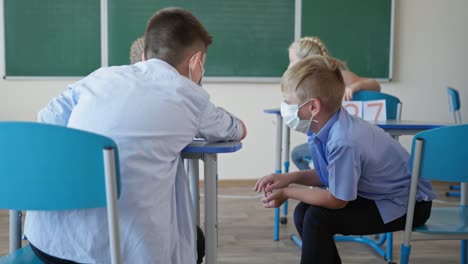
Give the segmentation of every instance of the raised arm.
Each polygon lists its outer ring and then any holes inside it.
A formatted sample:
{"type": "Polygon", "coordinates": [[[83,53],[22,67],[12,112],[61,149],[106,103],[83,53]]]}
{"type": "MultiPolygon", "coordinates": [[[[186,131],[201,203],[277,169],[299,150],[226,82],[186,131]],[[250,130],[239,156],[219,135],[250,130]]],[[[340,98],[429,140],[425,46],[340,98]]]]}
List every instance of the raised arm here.
{"type": "Polygon", "coordinates": [[[355,74],[354,73],[349,71],[345,70],[341,71],[345,84],[346,88],[344,98],[344,100],[351,100],[352,98],[353,93],[363,90],[378,91],[382,90],[381,89],[380,85],[375,79],[367,78],[360,77],[355,74]]]}

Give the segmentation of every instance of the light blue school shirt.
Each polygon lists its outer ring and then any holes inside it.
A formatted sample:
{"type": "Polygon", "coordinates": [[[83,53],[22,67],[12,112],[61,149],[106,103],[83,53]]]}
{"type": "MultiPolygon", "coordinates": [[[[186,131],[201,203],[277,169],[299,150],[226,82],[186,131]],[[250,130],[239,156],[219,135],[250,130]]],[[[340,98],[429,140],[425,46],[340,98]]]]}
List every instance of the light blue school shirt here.
{"type": "MultiPolygon", "coordinates": [[[[192,205],[186,175],[180,153],[195,137],[202,137],[210,141],[239,140],[243,132],[240,122],[236,117],[210,102],[208,94],[200,87],[177,72],[175,68],[160,60],[154,59],[133,65],[102,68],[71,86],[39,112],[38,121],[72,127],[109,136],[116,141],[119,151],[122,191],[118,204],[122,258],[124,263],[145,264],[149,263],[174,264],[196,263],[196,239],[192,205]]],[[[81,263],[110,263],[106,209],[97,209],[55,212],[39,212],[29,211],[26,218],[25,233],[30,242],[46,253],[81,263]]]]}
{"type": "MultiPolygon", "coordinates": [[[[316,135],[309,130],[308,137],[308,142],[315,168],[322,182],[333,196],[344,201],[351,201],[360,196],[370,200],[374,200],[384,223],[388,223],[406,214],[411,177],[410,162],[410,155],[398,142],[378,126],[373,125],[362,119],[351,115],[343,108],[342,108],[332,116],[316,135]]],[[[425,180],[420,180],[418,186],[417,201],[429,201],[435,198],[430,182],[425,180]]]]}

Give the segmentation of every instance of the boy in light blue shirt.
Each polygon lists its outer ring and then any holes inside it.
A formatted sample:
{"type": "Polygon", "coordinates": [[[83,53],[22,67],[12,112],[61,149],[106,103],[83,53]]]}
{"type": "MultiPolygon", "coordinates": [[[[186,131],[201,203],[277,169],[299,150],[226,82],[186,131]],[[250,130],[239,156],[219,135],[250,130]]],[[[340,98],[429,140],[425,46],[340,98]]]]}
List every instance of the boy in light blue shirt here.
{"type": "MultiPolygon", "coordinates": [[[[285,122],[293,129],[307,134],[310,148],[315,169],[282,174],[272,174],[264,177],[257,181],[255,190],[266,193],[262,201],[267,208],[279,207],[288,197],[301,201],[296,208],[294,217],[296,226],[303,242],[301,263],[342,263],[333,239],[334,234],[353,235],[362,235],[404,230],[410,182],[410,156],[402,146],[381,129],[359,118],[350,115],[341,106],[345,86],[339,69],[342,63],[336,59],[319,56],[315,56],[301,61],[287,70],[282,79],[282,90],[285,100],[281,106],[281,113],[285,122]],[[321,189],[304,188],[291,183],[309,186],[326,187],[321,189]]],[[[435,196],[429,182],[421,180],[418,189],[417,201],[413,226],[423,225],[430,216],[432,200],[435,196]]]]}
{"type": "MultiPolygon", "coordinates": [[[[239,140],[246,136],[245,125],[237,117],[212,103],[208,93],[200,86],[203,76],[207,50],[212,41],[211,36],[197,18],[187,11],[180,8],[166,8],[160,10],[149,19],[145,33],[143,61],[136,64],[101,68],[74,84],[70,85],[66,91],[54,98],[37,114],[40,122],[71,127],[104,135],[112,138],[118,144],[119,152],[122,192],[118,204],[122,263],[139,264],[184,264],[201,262],[202,256],[197,256],[193,209],[181,152],[196,137],[202,137],[209,142],[239,140]]],[[[46,263],[110,263],[109,244],[107,237],[107,220],[105,208],[39,212],[27,211],[25,233],[35,254],[46,263]]]]}

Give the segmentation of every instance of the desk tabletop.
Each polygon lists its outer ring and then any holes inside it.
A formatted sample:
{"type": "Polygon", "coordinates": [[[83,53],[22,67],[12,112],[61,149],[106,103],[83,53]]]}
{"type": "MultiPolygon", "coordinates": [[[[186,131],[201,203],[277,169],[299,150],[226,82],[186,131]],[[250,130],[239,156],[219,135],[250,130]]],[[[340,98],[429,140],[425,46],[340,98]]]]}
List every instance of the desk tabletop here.
{"type": "Polygon", "coordinates": [[[369,121],[371,124],[376,125],[380,127],[385,130],[422,130],[420,131],[427,130],[452,125],[454,124],[449,123],[433,122],[425,121],[421,121],[401,120],[389,120],[385,121],[369,121]]]}
{"type": "Polygon", "coordinates": [[[272,114],[281,115],[281,110],[278,108],[275,108],[271,109],[264,109],[264,113],[268,114],[272,114]]]}
{"type": "Polygon", "coordinates": [[[242,148],[242,143],[239,141],[219,142],[215,142],[209,143],[205,141],[201,140],[195,140],[181,151],[184,154],[209,154],[226,153],[230,153],[238,151],[242,148]]]}

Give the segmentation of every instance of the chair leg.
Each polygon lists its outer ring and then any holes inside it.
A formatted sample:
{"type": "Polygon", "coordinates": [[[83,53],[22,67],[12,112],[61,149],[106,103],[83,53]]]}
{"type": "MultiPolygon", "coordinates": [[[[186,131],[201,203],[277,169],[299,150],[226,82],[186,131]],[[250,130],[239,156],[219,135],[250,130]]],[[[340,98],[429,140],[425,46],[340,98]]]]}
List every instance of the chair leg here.
{"type": "Polygon", "coordinates": [[[447,193],[446,191],[446,196],[449,197],[460,197],[461,193],[460,195],[460,191],[448,191],[447,193]]]}
{"type": "Polygon", "coordinates": [[[391,262],[392,261],[393,253],[393,233],[391,232],[389,232],[385,234],[387,238],[386,245],[386,255],[385,257],[387,262],[391,262]]]}
{"type": "MultiPolygon", "coordinates": [[[[349,236],[335,235],[334,237],[335,241],[343,241],[356,242],[368,245],[380,255],[384,257],[387,262],[391,263],[393,255],[393,232],[388,232],[381,235],[380,241],[376,242],[364,236],[349,236]],[[382,246],[386,242],[386,250],[383,249],[382,246]]],[[[302,248],[302,242],[301,238],[297,235],[291,235],[291,240],[300,248],[302,248]]],[[[409,251],[408,254],[409,256],[409,251]]]]}
{"type": "Polygon", "coordinates": [[[400,264],[408,264],[409,262],[409,256],[411,251],[411,247],[410,245],[406,246],[403,244],[402,243],[401,249],[400,264]]]}
{"type": "Polygon", "coordinates": [[[461,246],[460,255],[461,253],[460,259],[460,263],[463,264],[467,264],[467,240],[461,240],[461,246]]]}
{"type": "Polygon", "coordinates": [[[302,249],[302,242],[301,238],[297,235],[291,235],[291,239],[298,247],[302,249]]]}

